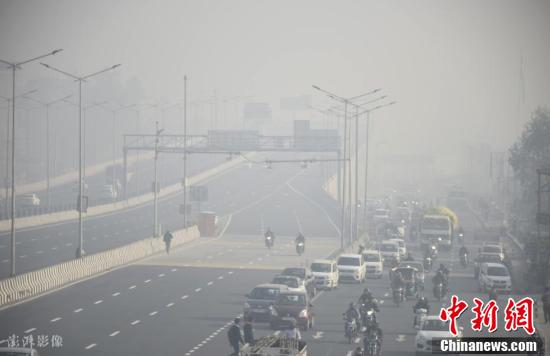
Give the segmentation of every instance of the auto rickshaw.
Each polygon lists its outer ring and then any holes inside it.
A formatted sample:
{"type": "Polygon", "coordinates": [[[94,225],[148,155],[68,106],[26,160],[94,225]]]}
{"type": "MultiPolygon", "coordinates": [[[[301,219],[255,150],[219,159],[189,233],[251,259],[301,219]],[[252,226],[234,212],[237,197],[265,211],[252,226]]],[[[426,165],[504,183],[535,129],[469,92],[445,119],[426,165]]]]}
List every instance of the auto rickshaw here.
{"type": "Polygon", "coordinates": [[[419,293],[418,286],[418,269],[414,267],[410,266],[398,266],[390,270],[390,280],[393,274],[399,272],[401,275],[404,282],[404,287],[405,297],[408,298],[413,297],[417,298],[419,293]]]}

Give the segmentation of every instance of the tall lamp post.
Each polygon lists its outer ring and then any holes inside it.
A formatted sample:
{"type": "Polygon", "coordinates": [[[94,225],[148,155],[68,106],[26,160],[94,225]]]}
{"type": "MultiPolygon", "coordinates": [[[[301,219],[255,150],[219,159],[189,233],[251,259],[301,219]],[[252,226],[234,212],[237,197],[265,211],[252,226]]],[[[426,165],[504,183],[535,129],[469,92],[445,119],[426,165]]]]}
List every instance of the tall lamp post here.
{"type": "Polygon", "coordinates": [[[41,101],[28,96],[29,95],[24,95],[23,97],[28,100],[32,101],[39,104],[45,108],[46,112],[46,182],[47,206],[49,211],[51,207],[51,186],[50,179],[51,181],[50,166],[50,125],[49,112],[50,106],[66,100],[73,95],[68,95],[62,98],[46,102],[41,101]]]}
{"type": "MultiPolygon", "coordinates": [[[[348,159],[347,156],[351,156],[351,152],[348,153],[347,144],[347,134],[348,130],[347,119],[347,115],[348,105],[353,104],[353,101],[378,92],[382,89],[375,89],[366,93],[350,98],[344,98],[336,95],[317,86],[313,85],[313,88],[325,94],[330,98],[340,103],[344,104],[344,160],[342,196],[341,229],[340,233],[341,237],[341,248],[344,244],[344,238],[346,203],[345,199],[346,191],[346,164],[348,159]]],[[[353,218],[351,216],[352,212],[351,206],[350,205],[349,214],[350,225],[353,218]]],[[[349,182],[349,199],[351,204],[351,182],[349,182]]],[[[349,173],[349,180],[351,177],[351,161],[348,164],[349,173]]],[[[352,232],[350,229],[350,240],[352,237],[352,232]]]]}
{"type": "Polygon", "coordinates": [[[372,112],[388,106],[394,105],[397,102],[393,101],[386,104],[376,106],[376,107],[366,110],[361,113],[366,113],[365,128],[365,159],[364,178],[364,182],[363,213],[363,223],[364,225],[363,228],[365,232],[367,227],[366,224],[366,216],[367,208],[366,204],[367,200],[368,178],[368,169],[369,147],[369,133],[370,113],[372,112]]]}
{"type": "Polygon", "coordinates": [[[11,102],[12,110],[12,125],[11,129],[12,133],[11,162],[11,232],[11,276],[15,276],[15,98],[16,70],[21,68],[22,65],[59,53],[63,49],[57,49],[53,51],[33,58],[18,62],[11,62],[0,59],[0,63],[7,65],[12,71],[12,98],[11,102]]]}
{"type": "Polygon", "coordinates": [[[83,150],[83,136],[82,113],[82,83],[94,76],[113,70],[122,65],[121,64],[117,64],[102,70],[83,76],[77,76],[56,68],[44,63],[40,63],[45,67],[69,77],[77,81],[79,86],[79,193],[77,206],[79,214],[79,229],[78,227],[79,242],[76,255],[78,259],[83,256],[83,218],[82,214],[84,209],[83,202],[83,173],[82,168],[83,150]]]}
{"type": "MultiPolygon", "coordinates": [[[[8,105],[7,108],[6,134],[6,155],[5,182],[5,206],[4,208],[7,215],[9,209],[9,205],[10,177],[10,144],[10,110],[12,106],[12,98],[0,96],[1,99],[5,100],[8,105]]],[[[35,89],[15,96],[14,98],[18,98],[35,93],[37,90],[35,89]]]]}

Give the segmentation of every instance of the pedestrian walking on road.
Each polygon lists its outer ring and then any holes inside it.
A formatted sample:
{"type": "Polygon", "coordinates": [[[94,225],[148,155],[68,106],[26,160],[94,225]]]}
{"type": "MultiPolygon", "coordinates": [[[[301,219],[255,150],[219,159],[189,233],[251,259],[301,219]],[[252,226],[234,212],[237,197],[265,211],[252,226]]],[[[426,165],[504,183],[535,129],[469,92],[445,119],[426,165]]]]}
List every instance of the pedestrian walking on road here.
{"type": "Polygon", "coordinates": [[[550,287],[546,286],[541,298],[543,305],[543,310],[544,314],[545,324],[549,322],[550,320],[550,287]]]}
{"type": "Polygon", "coordinates": [[[173,240],[173,235],[171,234],[169,230],[168,229],[164,235],[163,239],[165,243],[166,249],[166,253],[169,254],[171,242],[172,238],[173,240]]]}
{"type": "Polygon", "coordinates": [[[254,337],[254,332],[252,322],[252,316],[249,315],[245,317],[245,323],[243,327],[244,338],[244,342],[252,346],[255,342],[254,337]]]}
{"type": "Polygon", "coordinates": [[[240,345],[245,343],[242,337],[240,326],[240,318],[235,318],[233,324],[229,329],[227,333],[228,339],[230,344],[234,352],[230,355],[233,356],[239,356],[240,350],[240,345]]]}

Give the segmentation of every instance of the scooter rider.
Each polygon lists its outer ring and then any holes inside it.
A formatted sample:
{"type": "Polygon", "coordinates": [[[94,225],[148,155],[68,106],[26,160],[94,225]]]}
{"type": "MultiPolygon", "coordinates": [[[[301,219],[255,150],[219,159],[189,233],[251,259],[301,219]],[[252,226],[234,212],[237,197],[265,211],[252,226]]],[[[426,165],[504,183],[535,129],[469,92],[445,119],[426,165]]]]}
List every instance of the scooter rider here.
{"type": "Polygon", "coordinates": [[[298,245],[300,242],[303,243],[304,249],[305,252],[305,239],[304,235],[300,232],[299,231],[298,235],[295,240],[295,244],[298,245]]]}
{"type": "Polygon", "coordinates": [[[274,245],[275,237],[275,236],[272,231],[268,228],[264,235],[264,236],[266,240],[267,243],[267,238],[270,237],[271,239],[271,244],[274,245]]]}

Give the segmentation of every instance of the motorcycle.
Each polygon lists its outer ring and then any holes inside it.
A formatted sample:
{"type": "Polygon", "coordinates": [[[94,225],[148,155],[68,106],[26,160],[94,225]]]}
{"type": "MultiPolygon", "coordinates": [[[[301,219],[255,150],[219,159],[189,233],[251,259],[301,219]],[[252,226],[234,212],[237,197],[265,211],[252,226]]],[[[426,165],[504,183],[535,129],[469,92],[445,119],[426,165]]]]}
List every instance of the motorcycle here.
{"type": "Polygon", "coordinates": [[[345,336],[350,344],[354,341],[357,336],[358,333],[357,326],[356,322],[354,318],[347,318],[344,313],[345,329],[345,336]]]}
{"type": "Polygon", "coordinates": [[[422,321],[427,315],[427,310],[424,308],[418,308],[415,312],[414,325],[415,329],[419,329],[422,321]]]}
{"type": "Polygon", "coordinates": [[[442,282],[440,282],[434,285],[433,293],[435,298],[439,301],[445,296],[446,292],[445,288],[442,282]]]}
{"type": "Polygon", "coordinates": [[[272,248],[274,243],[273,244],[273,239],[271,235],[269,235],[265,237],[265,244],[268,249],[271,249],[272,248]]]}
{"type": "Polygon", "coordinates": [[[375,332],[369,333],[369,335],[368,340],[365,351],[366,355],[371,356],[376,356],[380,355],[380,343],[378,339],[378,334],[375,332]]]}
{"type": "Polygon", "coordinates": [[[437,245],[433,244],[431,244],[429,248],[428,255],[432,260],[436,260],[436,259],[438,255],[438,250],[437,245]]]}
{"type": "Polygon", "coordinates": [[[457,238],[457,243],[461,245],[464,243],[464,233],[458,233],[457,238]]]}
{"type": "Polygon", "coordinates": [[[367,309],[365,305],[366,304],[362,304],[360,308],[360,312],[362,319],[362,323],[364,330],[368,331],[375,321],[376,319],[375,311],[371,308],[367,309]]]}
{"type": "Polygon", "coordinates": [[[427,271],[431,271],[433,263],[432,258],[428,256],[427,255],[424,259],[423,264],[425,270],[427,271]]]}
{"type": "Polygon", "coordinates": [[[299,256],[300,256],[304,253],[305,247],[304,242],[298,242],[296,246],[296,251],[299,256]]]}
{"type": "Polygon", "coordinates": [[[468,258],[468,254],[466,253],[465,253],[461,255],[461,263],[463,268],[466,268],[468,264],[469,260],[468,258]]]}
{"type": "Polygon", "coordinates": [[[398,287],[398,288],[393,289],[392,294],[393,300],[396,306],[399,307],[400,303],[404,300],[403,289],[402,287],[398,287]]]}

